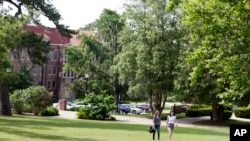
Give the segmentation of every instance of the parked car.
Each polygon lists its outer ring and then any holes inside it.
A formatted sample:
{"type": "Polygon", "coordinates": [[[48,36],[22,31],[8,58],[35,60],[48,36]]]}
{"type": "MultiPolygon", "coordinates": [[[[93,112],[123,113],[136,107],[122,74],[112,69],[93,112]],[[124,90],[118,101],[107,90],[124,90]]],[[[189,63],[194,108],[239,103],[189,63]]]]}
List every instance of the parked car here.
{"type": "Polygon", "coordinates": [[[74,103],[70,102],[67,102],[66,109],[70,109],[71,108],[76,107],[74,103]]]}
{"type": "Polygon", "coordinates": [[[141,109],[145,111],[146,112],[150,112],[149,107],[149,105],[145,104],[138,104],[140,105],[136,105],[136,107],[141,109]]]}
{"type": "Polygon", "coordinates": [[[92,105],[88,104],[87,104],[83,102],[79,102],[74,105],[77,107],[86,107],[87,105],[87,107],[92,105]]]}
{"type": "Polygon", "coordinates": [[[125,113],[126,114],[130,113],[130,107],[126,104],[120,104],[119,103],[118,108],[121,113],[125,113]]]}
{"type": "Polygon", "coordinates": [[[130,112],[134,114],[139,114],[143,113],[143,109],[139,108],[136,107],[136,106],[129,104],[123,104],[126,105],[130,108],[130,112]]]}

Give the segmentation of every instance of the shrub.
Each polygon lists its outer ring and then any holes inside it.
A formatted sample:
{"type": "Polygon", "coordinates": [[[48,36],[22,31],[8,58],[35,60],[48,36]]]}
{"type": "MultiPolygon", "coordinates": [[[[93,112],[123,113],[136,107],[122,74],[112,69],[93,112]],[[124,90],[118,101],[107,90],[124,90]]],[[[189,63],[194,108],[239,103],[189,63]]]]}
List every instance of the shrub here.
{"type": "Polygon", "coordinates": [[[59,114],[58,109],[55,108],[51,106],[49,107],[48,107],[41,111],[40,114],[42,116],[57,116],[59,114]]]}
{"type": "Polygon", "coordinates": [[[212,109],[210,108],[196,108],[198,109],[190,108],[192,109],[188,109],[186,112],[186,117],[194,117],[205,116],[209,116],[212,109]]]}
{"type": "Polygon", "coordinates": [[[85,107],[72,107],[67,110],[72,111],[78,111],[83,108],[85,107]]]}
{"type": "Polygon", "coordinates": [[[38,115],[41,111],[51,104],[51,98],[52,98],[49,94],[49,93],[44,86],[35,86],[37,87],[32,86],[28,88],[23,90],[17,90],[13,92],[10,97],[11,103],[11,104],[14,109],[18,114],[22,114],[24,112],[31,112],[31,109],[34,114],[34,115],[38,115]]]}
{"type": "Polygon", "coordinates": [[[78,111],[76,109],[78,108],[76,107],[72,107],[67,110],[69,111],[78,111]]]}
{"type": "Polygon", "coordinates": [[[85,115],[83,111],[81,109],[78,113],[77,111],[77,118],[80,119],[84,119],[85,117],[85,115]]]}
{"type": "Polygon", "coordinates": [[[13,92],[14,93],[10,95],[10,100],[12,107],[15,111],[17,114],[21,114],[23,113],[24,103],[24,99],[22,98],[23,92],[22,90],[17,90],[13,92]]]}
{"type": "MultiPolygon", "coordinates": [[[[187,110],[186,113],[186,117],[193,117],[206,116],[210,116],[210,114],[212,110],[212,109],[211,107],[207,108],[193,108],[195,107],[192,108],[187,110]]],[[[227,120],[231,117],[232,114],[232,111],[230,110],[224,110],[224,118],[222,119],[227,120]]],[[[205,107],[204,105],[203,107],[205,107]]]]}
{"type": "Polygon", "coordinates": [[[26,103],[24,103],[23,108],[23,112],[30,113],[34,112],[33,111],[33,109],[31,105],[26,103]]]}
{"type": "Polygon", "coordinates": [[[211,108],[211,106],[209,105],[192,105],[191,104],[190,109],[194,109],[205,108],[211,108]]]}
{"type": "Polygon", "coordinates": [[[34,115],[38,115],[42,110],[51,104],[52,104],[51,98],[52,98],[49,94],[49,93],[44,86],[32,86],[24,90],[24,94],[23,95],[25,102],[31,105],[32,106],[34,115]]]}
{"type": "Polygon", "coordinates": [[[240,108],[236,108],[234,112],[236,117],[245,118],[250,118],[250,108],[244,107],[238,107],[240,108]]]}
{"type": "Polygon", "coordinates": [[[94,105],[96,106],[89,107],[85,107],[77,109],[74,110],[77,110],[79,114],[78,113],[78,118],[83,119],[96,119],[98,120],[109,119],[110,115],[110,111],[111,111],[115,108],[114,101],[114,97],[109,95],[103,94],[97,94],[99,95],[94,94],[90,94],[86,96],[84,100],[85,103],[91,103],[89,104],[94,105]]]}

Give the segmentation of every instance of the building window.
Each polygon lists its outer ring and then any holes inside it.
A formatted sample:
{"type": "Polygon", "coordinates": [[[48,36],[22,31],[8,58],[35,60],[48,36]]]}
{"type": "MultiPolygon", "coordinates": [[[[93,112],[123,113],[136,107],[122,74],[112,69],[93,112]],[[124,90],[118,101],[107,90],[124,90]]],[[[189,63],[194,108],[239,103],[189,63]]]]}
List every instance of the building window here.
{"type": "Polygon", "coordinates": [[[56,75],[57,73],[57,67],[55,66],[49,66],[48,69],[48,74],[51,75],[56,75]]]}
{"type": "Polygon", "coordinates": [[[33,68],[32,71],[33,75],[38,75],[42,73],[42,67],[37,66],[33,68]]]}
{"type": "Polygon", "coordinates": [[[56,75],[57,73],[57,67],[55,65],[53,68],[53,75],[56,75]]]}
{"type": "Polygon", "coordinates": [[[52,89],[56,89],[56,81],[52,81],[52,89]]]}
{"type": "Polygon", "coordinates": [[[50,89],[56,89],[56,81],[48,81],[47,84],[47,88],[50,89]]]}
{"type": "Polygon", "coordinates": [[[48,81],[47,88],[50,89],[51,89],[51,81],[48,81]]]}
{"type": "Polygon", "coordinates": [[[67,63],[67,57],[64,53],[63,58],[63,62],[64,64],[67,63]]]}
{"type": "Polygon", "coordinates": [[[56,51],[50,51],[49,53],[49,57],[50,61],[57,61],[58,59],[58,52],[56,51]]]}
{"type": "Polygon", "coordinates": [[[72,71],[69,71],[65,72],[63,76],[67,78],[73,78],[74,77],[74,73],[72,71]]]}
{"type": "Polygon", "coordinates": [[[38,73],[38,68],[36,67],[32,69],[32,71],[33,75],[37,75],[38,73]]]}

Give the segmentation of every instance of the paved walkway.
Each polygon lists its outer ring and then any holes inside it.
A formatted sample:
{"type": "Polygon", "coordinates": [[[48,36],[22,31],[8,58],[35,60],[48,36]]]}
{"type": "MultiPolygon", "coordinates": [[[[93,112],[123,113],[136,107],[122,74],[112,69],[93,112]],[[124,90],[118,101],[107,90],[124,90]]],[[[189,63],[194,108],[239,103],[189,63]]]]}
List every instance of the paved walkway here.
{"type": "MultiPolygon", "coordinates": [[[[204,125],[200,125],[194,124],[192,123],[199,121],[208,120],[211,118],[208,116],[203,116],[205,117],[186,118],[178,119],[178,126],[183,127],[194,127],[209,128],[213,127],[214,128],[229,128],[224,126],[204,125]]],[[[151,119],[147,119],[143,118],[129,116],[117,115],[111,115],[116,118],[117,121],[122,123],[137,124],[141,124],[148,125],[152,124],[152,120],[151,119]]],[[[78,119],[76,117],[76,112],[72,111],[64,111],[60,110],[59,112],[59,116],[56,117],[59,118],[74,119],[78,119]]],[[[250,123],[250,119],[246,119],[238,118],[233,115],[231,118],[232,119],[244,121],[249,121],[250,123]]],[[[164,126],[166,125],[166,121],[162,121],[162,126],[164,126]]]]}

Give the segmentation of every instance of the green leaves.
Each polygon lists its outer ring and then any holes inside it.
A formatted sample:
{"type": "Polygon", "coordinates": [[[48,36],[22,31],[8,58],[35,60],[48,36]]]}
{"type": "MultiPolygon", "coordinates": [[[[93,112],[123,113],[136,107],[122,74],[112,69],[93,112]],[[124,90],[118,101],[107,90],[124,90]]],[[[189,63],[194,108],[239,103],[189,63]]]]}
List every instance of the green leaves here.
{"type": "Polygon", "coordinates": [[[17,52],[19,52],[20,55],[22,51],[23,50],[27,50],[27,51],[29,58],[33,64],[33,65],[37,65],[40,66],[44,64],[44,63],[48,61],[48,57],[46,55],[51,49],[49,45],[50,45],[50,43],[49,41],[45,41],[43,36],[39,36],[35,34],[37,33],[26,31],[28,32],[24,32],[20,35],[21,37],[21,39],[16,48],[17,52]]]}
{"type": "Polygon", "coordinates": [[[177,18],[174,18],[176,13],[172,12],[166,12],[165,9],[166,0],[154,1],[152,0],[146,1],[141,0],[137,1],[130,0],[125,6],[124,18],[127,19],[125,26],[120,34],[119,42],[123,47],[121,52],[115,59],[117,68],[122,81],[128,81],[129,87],[129,93],[131,96],[140,97],[143,95],[149,98],[154,96],[153,102],[155,102],[158,109],[161,101],[165,95],[171,93],[173,89],[174,72],[175,72],[180,50],[180,44],[179,40],[181,35],[177,27],[177,18]]]}
{"type": "Polygon", "coordinates": [[[37,115],[48,106],[51,104],[51,100],[52,96],[51,97],[49,93],[44,86],[38,86],[36,87],[32,86],[23,90],[18,90],[14,91],[12,95],[11,96],[12,105],[14,105],[14,107],[21,115],[23,108],[24,104],[28,104],[32,106],[33,111],[35,115],[37,115]]]}
{"type": "Polygon", "coordinates": [[[201,1],[183,1],[181,7],[184,17],[182,20],[181,25],[188,30],[187,38],[190,38],[189,45],[192,49],[188,54],[187,60],[188,66],[192,68],[190,78],[192,87],[199,87],[199,91],[198,93],[209,88],[208,95],[214,95],[214,99],[218,97],[225,103],[237,101],[241,99],[248,91],[249,84],[245,78],[249,77],[248,65],[249,63],[249,24],[245,19],[250,16],[249,11],[244,5],[248,5],[248,2],[240,0],[236,2],[232,3],[228,1],[208,0],[201,1]]]}

